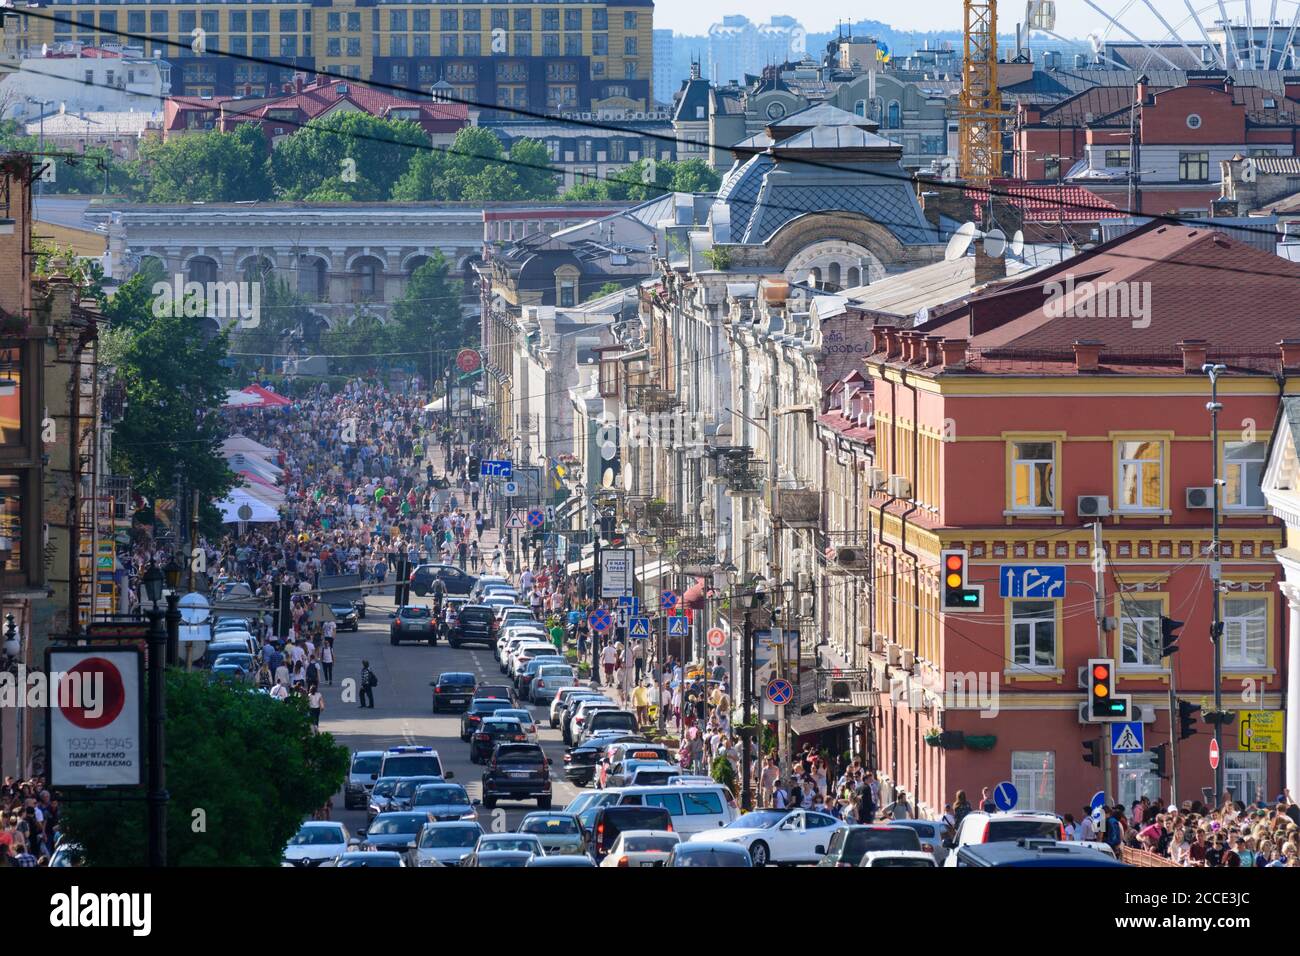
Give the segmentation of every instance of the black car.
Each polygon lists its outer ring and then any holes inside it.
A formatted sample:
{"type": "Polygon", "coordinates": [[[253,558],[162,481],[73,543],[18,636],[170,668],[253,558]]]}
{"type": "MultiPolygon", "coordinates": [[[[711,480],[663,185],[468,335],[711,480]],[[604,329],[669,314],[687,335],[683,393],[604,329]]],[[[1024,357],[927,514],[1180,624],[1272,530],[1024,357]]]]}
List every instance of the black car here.
{"type": "Polygon", "coordinates": [[[423,597],[433,590],[433,581],[438,580],[442,581],[446,592],[452,594],[469,594],[477,581],[476,577],[468,574],[454,565],[440,564],[423,564],[416,567],[412,572],[409,580],[411,589],[416,595],[423,597]]]}
{"type": "Polygon", "coordinates": [[[549,763],[540,745],[527,743],[501,743],[496,746],[482,775],[482,800],[485,807],[492,810],[500,799],[517,800],[536,799],[539,809],[551,809],[552,793],[549,763]]]}
{"type": "Polygon", "coordinates": [[[564,757],[564,772],[567,779],[577,786],[586,786],[593,782],[599,763],[609,745],[625,742],[648,742],[645,737],[638,735],[625,735],[611,734],[594,737],[569,750],[564,757]]]}
{"type": "Polygon", "coordinates": [[[330,608],[335,615],[337,631],[359,631],[359,613],[356,607],[350,603],[344,604],[335,604],[331,603],[330,608]]]}
{"type": "Polygon", "coordinates": [[[497,625],[493,607],[486,605],[467,604],[460,608],[456,617],[456,622],[449,634],[448,643],[454,648],[458,648],[467,643],[480,644],[490,647],[495,647],[497,625]]]}
{"type": "Polygon", "coordinates": [[[461,715],[460,734],[461,741],[468,741],[483,719],[499,710],[514,708],[513,701],[502,698],[493,698],[487,699],[476,697],[461,715]]]}
{"type": "Polygon", "coordinates": [[[670,811],[662,807],[627,805],[608,805],[600,807],[595,815],[588,836],[588,851],[599,862],[612,848],[621,832],[633,830],[644,830],[673,831],[670,811]]]}
{"type": "Polygon", "coordinates": [[[436,644],[437,634],[431,608],[415,605],[404,605],[390,615],[390,643],[395,646],[405,640],[425,640],[431,645],[436,644]]]}
{"type": "Polygon", "coordinates": [[[490,698],[497,698],[505,700],[515,701],[516,697],[512,686],[507,683],[489,683],[477,685],[474,696],[481,699],[490,698]]]}
{"type": "Polygon", "coordinates": [[[467,708],[476,695],[475,686],[475,675],[468,672],[443,672],[432,685],[432,711],[437,713],[445,709],[463,710],[467,708]]]}
{"type": "Polygon", "coordinates": [[[527,737],[518,718],[506,718],[486,717],[470,738],[470,763],[485,762],[489,759],[496,744],[503,742],[526,742],[527,737]]]}
{"type": "Polygon", "coordinates": [[[378,815],[364,832],[362,843],[365,848],[373,850],[386,850],[403,853],[409,848],[415,845],[419,831],[427,821],[427,814],[423,812],[390,812],[378,815]]]}

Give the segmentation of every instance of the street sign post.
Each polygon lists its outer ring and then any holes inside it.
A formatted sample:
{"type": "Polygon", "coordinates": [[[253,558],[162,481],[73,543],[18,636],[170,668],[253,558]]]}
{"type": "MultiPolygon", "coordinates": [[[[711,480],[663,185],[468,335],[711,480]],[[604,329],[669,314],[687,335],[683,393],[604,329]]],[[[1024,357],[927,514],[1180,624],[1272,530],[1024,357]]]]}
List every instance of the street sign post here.
{"type": "Polygon", "coordinates": [[[793,696],[793,687],[790,681],[782,678],[775,678],[768,683],[766,690],[766,696],[773,704],[782,705],[789,703],[793,696]]]}
{"type": "Polygon", "coordinates": [[[683,637],[689,635],[689,621],[685,616],[677,615],[668,618],[668,635],[672,637],[683,637]]]}
{"type": "Polygon", "coordinates": [[[480,477],[487,477],[507,479],[513,478],[513,462],[506,460],[485,460],[480,462],[480,477]]]}
{"type": "Polygon", "coordinates": [[[511,513],[506,525],[507,529],[512,530],[517,530],[522,529],[525,525],[523,515],[521,511],[517,510],[511,513]]]}
{"type": "Polygon", "coordinates": [[[722,628],[714,627],[708,630],[706,636],[707,643],[710,648],[719,649],[725,646],[726,642],[726,633],[722,628]]]}
{"type": "Polygon", "coordinates": [[[1210,744],[1209,755],[1209,761],[1211,769],[1217,770],[1220,759],[1220,755],[1218,741],[1212,739],[1210,744]]]}
{"type": "Polygon", "coordinates": [[[640,639],[647,639],[651,636],[649,617],[633,617],[630,619],[629,632],[630,637],[640,639]]]}
{"type": "Polygon", "coordinates": [[[678,599],[677,595],[672,591],[666,590],[661,593],[661,608],[670,611],[676,606],[678,599]]]}
{"type": "Polygon", "coordinates": [[[1064,598],[1066,584],[1065,565],[1024,565],[1014,564],[999,566],[999,595],[1003,598],[1064,598]]]}
{"type": "Polygon", "coordinates": [[[526,520],[531,527],[536,528],[542,527],[546,520],[545,513],[541,510],[537,508],[532,508],[527,513],[526,520]]]}
{"type": "Polygon", "coordinates": [[[1253,752],[1284,752],[1284,711],[1243,711],[1240,715],[1239,745],[1242,751],[1253,752]]]}
{"type": "Polygon", "coordinates": [[[603,633],[611,626],[613,622],[608,609],[602,607],[598,607],[590,613],[588,620],[592,630],[603,633]]]}
{"type": "Polygon", "coordinates": [[[1092,798],[1090,802],[1091,816],[1096,824],[1100,824],[1103,818],[1103,808],[1106,803],[1106,796],[1104,791],[1098,791],[1092,798]]]}
{"type": "MultiPolygon", "coordinates": [[[[603,548],[600,552],[601,580],[601,598],[619,598],[630,597],[635,589],[635,559],[634,550],[627,548],[603,548]]],[[[640,608],[634,605],[632,611],[634,615],[640,608]]]]}
{"type": "Polygon", "coordinates": [[[640,608],[639,597],[632,595],[622,595],[617,598],[617,604],[621,607],[628,607],[630,615],[635,616],[640,614],[640,608]]]}

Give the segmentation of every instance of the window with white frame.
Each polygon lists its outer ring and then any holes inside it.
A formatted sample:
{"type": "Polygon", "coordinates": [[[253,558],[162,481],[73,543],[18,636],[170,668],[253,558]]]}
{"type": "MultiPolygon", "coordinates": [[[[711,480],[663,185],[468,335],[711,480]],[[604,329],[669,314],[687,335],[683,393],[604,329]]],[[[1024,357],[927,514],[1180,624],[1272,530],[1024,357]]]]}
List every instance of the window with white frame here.
{"type": "Polygon", "coordinates": [[[1161,665],[1161,639],[1160,618],[1163,610],[1161,601],[1157,599],[1135,599],[1126,597],[1121,599],[1121,625],[1120,629],[1121,657],[1121,666],[1132,667],[1156,667],[1161,665]]]}
{"type": "Polygon", "coordinates": [[[1052,510],[1055,506],[1054,484],[1055,446],[1053,442],[1027,441],[1012,442],[1012,479],[1013,483],[1012,506],[1015,510],[1052,510]]]}
{"type": "Polygon", "coordinates": [[[1225,597],[1222,603],[1222,617],[1224,628],[1222,643],[1223,667],[1261,667],[1267,664],[1267,596],[1254,597],[1225,597]]]}
{"type": "Polygon", "coordinates": [[[1268,800],[1265,754],[1235,751],[1224,751],[1225,767],[1224,785],[1226,791],[1230,791],[1233,800],[1248,804],[1260,800],[1268,800]]]}
{"type": "Polygon", "coordinates": [[[1161,778],[1156,774],[1154,764],[1154,754],[1149,752],[1140,754],[1128,754],[1116,755],[1119,803],[1127,808],[1144,796],[1159,804],[1161,799],[1160,786],[1161,778]]]}
{"type": "Polygon", "coordinates": [[[1157,510],[1163,506],[1163,442],[1156,440],[1126,440],[1119,443],[1119,507],[1128,510],[1157,510]]]}
{"type": "Polygon", "coordinates": [[[1012,751],[1011,781],[1020,796],[1016,808],[1034,812],[1056,812],[1055,787],[1055,754],[1051,751],[1012,751]]]}
{"type": "Polygon", "coordinates": [[[1016,600],[1011,602],[1012,626],[1012,659],[1016,665],[1028,667],[1054,667],[1056,663],[1056,607],[1053,601],[1016,600]]]}
{"type": "Polygon", "coordinates": [[[1226,442],[1224,446],[1224,474],[1225,480],[1223,504],[1225,508],[1262,509],[1266,504],[1262,488],[1262,480],[1266,461],[1267,447],[1264,442],[1226,442]]]}

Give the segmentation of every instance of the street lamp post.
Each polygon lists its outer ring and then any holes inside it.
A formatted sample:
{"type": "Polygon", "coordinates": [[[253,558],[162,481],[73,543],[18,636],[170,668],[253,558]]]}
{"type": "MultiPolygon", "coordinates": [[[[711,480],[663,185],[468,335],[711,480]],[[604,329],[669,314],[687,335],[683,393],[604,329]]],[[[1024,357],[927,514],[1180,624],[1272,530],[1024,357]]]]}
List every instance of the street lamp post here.
{"type": "Polygon", "coordinates": [[[1213,663],[1214,719],[1213,743],[1218,757],[1214,769],[1215,808],[1222,805],[1224,789],[1224,757],[1221,739],[1223,714],[1222,703],[1222,658],[1221,641],[1223,632],[1220,591],[1221,576],[1220,539],[1220,487],[1222,483],[1219,473],[1218,415],[1223,407],[1217,398],[1217,378],[1227,370],[1225,365],[1205,363],[1201,370],[1209,376],[1211,390],[1211,399],[1206,406],[1211,415],[1212,433],[1211,437],[1213,510],[1212,515],[1212,552],[1210,562],[1210,577],[1212,585],[1212,615],[1211,641],[1214,657],[1213,663]]]}
{"type": "Polygon", "coordinates": [[[148,790],[147,794],[148,816],[148,855],[150,867],[164,867],[166,863],[166,826],[168,794],[165,785],[165,683],[164,668],[167,651],[167,634],[163,624],[163,614],[158,608],[164,582],[163,573],[152,562],[142,578],[145,594],[152,606],[148,613],[149,626],[147,641],[149,744],[148,790]]]}
{"type": "Polygon", "coordinates": [[[179,661],[179,628],[181,620],[179,609],[179,589],[182,571],[174,553],[169,559],[163,571],[169,592],[166,597],[167,608],[165,615],[167,638],[167,649],[166,658],[168,666],[176,666],[179,661]]]}

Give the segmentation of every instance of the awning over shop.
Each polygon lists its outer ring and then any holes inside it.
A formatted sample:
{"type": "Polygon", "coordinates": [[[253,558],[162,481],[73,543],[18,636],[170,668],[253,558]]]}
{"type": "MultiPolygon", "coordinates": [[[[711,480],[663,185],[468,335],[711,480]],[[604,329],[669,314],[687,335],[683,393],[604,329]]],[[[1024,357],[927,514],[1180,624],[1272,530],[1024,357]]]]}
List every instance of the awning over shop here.
{"type": "Polygon", "coordinates": [[[701,609],[707,605],[707,599],[706,595],[708,588],[707,580],[702,577],[698,577],[685,591],[682,598],[684,606],[688,609],[693,610],[701,609]]]}
{"type": "Polygon", "coordinates": [[[223,523],[234,523],[242,520],[252,522],[275,522],[279,520],[278,510],[242,488],[235,488],[229,497],[217,503],[217,507],[222,511],[223,523]],[[248,518],[241,518],[239,514],[240,508],[246,504],[248,508],[248,518]]]}
{"type": "Polygon", "coordinates": [[[258,385],[253,385],[244,389],[228,391],[227,400],[223,407],[227,409],[240,408],[280,408],[292,405],[291,400],[258,385]]]}
{"type": "Polygon", "coordinates": [[[870,712],[865,710],[830,713],[813,713],[795,717],[790,720],[791,730],[798,736],[818,733],[869,718],[870,712]]]}

